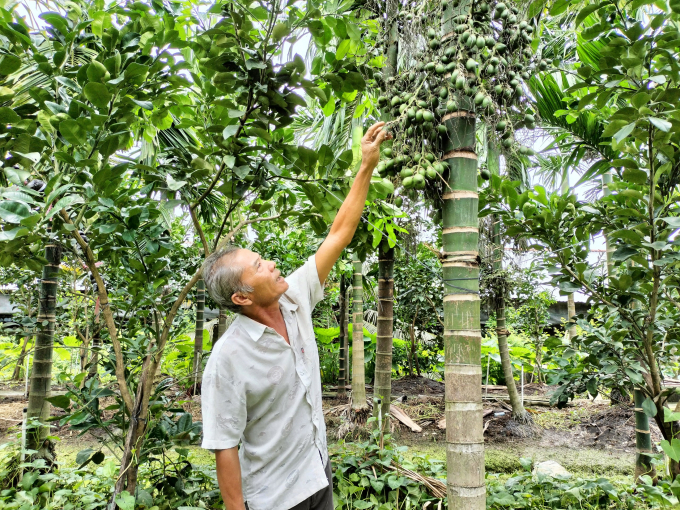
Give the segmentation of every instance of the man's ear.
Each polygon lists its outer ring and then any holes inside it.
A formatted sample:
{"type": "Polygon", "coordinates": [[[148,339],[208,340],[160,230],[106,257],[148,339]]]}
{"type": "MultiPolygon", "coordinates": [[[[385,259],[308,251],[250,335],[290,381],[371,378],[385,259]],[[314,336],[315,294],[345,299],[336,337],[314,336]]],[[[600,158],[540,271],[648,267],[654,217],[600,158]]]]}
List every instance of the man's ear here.
{"type": "Polygon", "coordinates": [[[242,294],[238,293],[234,293],[231,297],[232,302],[237,305],[242,306],[247,306],[252,304],[252,300],[246,296],[242,294]]]}

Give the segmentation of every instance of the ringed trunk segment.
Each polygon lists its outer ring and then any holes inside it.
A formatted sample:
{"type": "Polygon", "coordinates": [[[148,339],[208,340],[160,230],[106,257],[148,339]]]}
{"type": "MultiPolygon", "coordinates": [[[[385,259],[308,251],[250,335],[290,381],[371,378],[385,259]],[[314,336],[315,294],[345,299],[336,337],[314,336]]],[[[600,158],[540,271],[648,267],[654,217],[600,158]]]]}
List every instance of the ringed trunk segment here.
{"type": "Polygon", "coordinates": [[[197,281],[196,300],[196,321],[195,332],[194,355],[193,361],[194,383],[194,391],[199,383],[202,376],[203,335],[204,327],[205,288],[205,283],[202,278],[197,281]]]}
{"type": "MultiPolygon", "coordinates": [[[[43,272],[41,281],[39,305],[38,326],[32,364],[27,415],[27,419],[37,419],[44,424],[50,416],[50,404],[46,399],[51,396],[51,381],[53,358],[53,346],[56,318],[55,314],[58,285],[58,276],[61,259],[61,248],[52,242],[45,246],[45,258],[47,262],[43,267],[43,272]]],[[[49,425],[28,429],[27,434],[26,448],[32,450],[43,450],[42,446],[49,434],[49,425]]]]}
{"type": "MultiPolygon", "coordinates": [[[[443,121],[448,133],[443,144],[444,160],[448,167],[447,183],[443,195],[443,246],[445,375],[446,427],[448,478],[448,501],[450,510],[482,510],[486,508],[483,441],[481,343],[478,247],[479,240],[475,116],[467,108],[446,116],[443,121]]],[[[444,26],[452,9],[446,8],[444,26]]]]}
{"type": "Polygon", "coordinates": [[[352,343],[353,347],[352,362],[352,407],[354,410],[367,408],[366,400],[365,377],[364,354],[363,323],[363,285],[362,264],[355,253],[353,259],[354,274],[353,275],[353,322],[352,343]]]}
{"type": "Polygon", "coordinates": [[[339,351],[338,390],[338,396],[346,396],[347,374],[347,364],[348,360],[347,353],[347,325],[346,314],[348,304],[346,298],[347,280],[343,273],[340,280],[339,307],[339,337],[340,347],[339,351]]]}
{"type": "MultiPolygon", "coordinates": [[[[376,349],[375,379],[374,396],[381,399],[380,405],[374,405],[373,412],[375,418],[381,413],[383,430],[389,431],[389,418],[391,395],[392,357],[393,343],[393,323],[394,281],[393,277],[394,265],[394,249],[383,250],[382,242],[379,249],[378,290],[378,315],[376,349]]],[[[378,426],[377,420],[374,426],[378,426]]]]}
{"type": "Polygon", "coordinates": [[[645,399],[645,393],[637,387],[634,390],[635,435],[636,439],[635,482],[639,484],[639,478],[643,475],[648,475],[656,479],[656,473],[654,468],[651,463],[652,446],[651,439],[651,434],[649,426],[649,418],[644,412],[642,405],[645,399]]]}

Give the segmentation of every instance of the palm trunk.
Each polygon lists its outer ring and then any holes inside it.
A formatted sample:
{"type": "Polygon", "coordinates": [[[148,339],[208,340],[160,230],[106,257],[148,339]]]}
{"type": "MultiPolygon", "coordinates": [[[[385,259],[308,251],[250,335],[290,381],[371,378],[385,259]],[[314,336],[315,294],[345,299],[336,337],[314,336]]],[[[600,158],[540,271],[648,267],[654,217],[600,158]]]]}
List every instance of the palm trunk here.
{"type": "MultiPolygon", "coordinates": [[[[378,290],[378,307],[375,374],[374,396],[380,398],[380,405],[374,405],[373,412],[374,417],[382,416],[382,431],[389,431],[389,417],[391,398],[391,387],[394,316],[393,310],[394,284],[393,274],[394,270],[394,249],[386,245],[388,241],[384,238],[379,247],[378,290]]],[[[386,18],[389,22],[387,59],[384,71],[386,79],[396,75],[398,62],[398,43],[399,35],[397,19],[398,11],[398,4],[396,0],[386,0],[386,18]]],[[[386,122],[391,121],[387,108],[380,117],[386,122]]],[[[378,426],[378,419],[374,424],[378,426]]]]}
{"type": "Polygon", "coordinates": [[[376,350],[375,379],[374,396],[381,398],[380,405],[374,405],[374,417],[382,416],[383,430],[389,430],[389,416],[391,396],[392,355],[393,343],[393,311],[394,281],[393,277],[394,263],[394,250],[389,247],[386,251],[381,243],[379,251],[378,284],[378,308],[376,350]]]}
{"type": "Polygon", "coordinates": [[[363,295],[362,272],[362,264],[355,253],[353,257],[354,274],[353,281],[353,322],[352,344],[353,348],[352,361],[352,409],[356,412],[367,408],[366,399],[364,355],[363,320],[363,295]]]}
{"type": "Polygon", "coordinates": [[[219,309],[219,315],[217,333],[217,340],[219,340],[226,331],[226,309],[219,309]]]}
{"type": "Polygon", "coordinates": [[[645,396],[642,390],[636,387],[634,390],[635,414],[636,448],[635,475],[635,482],[639,481],[640,476],[644,475],[648,475],[655,479],[656,475],[655,470],[651,463],[651,457],[649,456],[652,452],[651,436],[648,417],[642,409],[642,404],[645,400],[645,396]]]}
{"type": "Polygon", "coordinates": [[[11,379],[17,381],[22,379],[22,375],[21,373],[23,368],[24,362],[26,355],[27,345],[32,335],[29,334],[24,337],[24,343],[23,341],[21,352],[16,363],[11,379]]]}
{"type": "Polygon", "coordinates": [[[338,302],[339,304],[339,332],[338,336],[340,345],[339,355],[338,389],[337,393],[339,397],[346,397],[346,386],[348,382],[348,377],[347,370],[348,366],[347,345],[347,323],[346,318],[348,303],[346,298],[347,282],[347,277],[343,274],[340,280],[340,289],[338,302]]]}
{"type": "Polygon", "coordinates": [[[205,284],[204,280],[200,279],[197,283],[196,298],[196,316],[195,337],[193,359],[193,376],[194,382],[193,386],[194,390],[193,394],[196,394],[196,389],[202,376],[203,335],[204,327],[205,284]]]}
{"type": "MultiPolygon", "coordinates": [[[[43,273],[41,283],[38,322],[38,329],[34,351],[32,369],[31,373],[27,416],[28,420],[36,419],[45,424],[50,415],[50,403],[45,399],[51,396],[51,387],[53,344],[56,318],[55,314],[58,284],[59,268],[61,260],[61,248],[50,239],[45,248],[45,255],[46,263],[43,268],[43,273]]],[[[27,432],[26,445],[27,449],[38,450],[41,457],[48,453],[49,443],[46,438],[49,434],[49,426],[45,425],[31,428],[27,432]]]]}
{"type": "MultiPolygon", "coordinates": [[[[461,109],[444,116],[443,123],[448,131],[443,140],[443,160],[447,163],[446,182],[443,197],[443,235],[444,317],[446,429],[447,453],[447,489],[449,510],[486,510],[486,504],[481,383],[482,379],[478,247],[479,229],[478,210],[476,136],[476,121],[473,105],[463,96],[459,96],[461,109]]],[[[464,1],[458,4],[449,3],[444,12],[442,34],[453,33],[453,17],[469,12],[470,2],[464,1]]]]}

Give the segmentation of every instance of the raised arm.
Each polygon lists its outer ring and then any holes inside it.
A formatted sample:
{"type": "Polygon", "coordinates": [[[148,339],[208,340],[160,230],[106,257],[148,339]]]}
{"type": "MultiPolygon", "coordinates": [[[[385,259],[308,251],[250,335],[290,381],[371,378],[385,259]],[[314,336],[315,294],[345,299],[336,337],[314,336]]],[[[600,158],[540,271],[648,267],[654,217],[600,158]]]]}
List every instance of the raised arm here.
{"type": "Polygon", "coordinates": [[[361,141],[362,157],[361,165],[349,193],[338,212],[327,237],[322,244],[316,254],[315,259],[320,282],[324,283],[333,266],[353,237],[361,217],[365,203],[372,174],[379,161],[380,153],[380,146],[383,141],[392,138],[390,134],[382,129],[385,123],[379,122],[369,128],[361,141]]]}

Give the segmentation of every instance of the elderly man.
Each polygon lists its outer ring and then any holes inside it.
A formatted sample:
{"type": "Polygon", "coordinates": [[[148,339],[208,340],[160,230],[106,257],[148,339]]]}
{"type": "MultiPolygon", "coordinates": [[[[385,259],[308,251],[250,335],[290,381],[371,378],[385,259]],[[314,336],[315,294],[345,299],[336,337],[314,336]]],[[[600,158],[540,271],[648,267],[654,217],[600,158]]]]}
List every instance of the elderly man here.
{"type": "Polygon", "coordinates": [[[362,164],[348,195],[341,207],[326,238],[317,251],[303,266],[284,279],[274,261],[268,261],[251,251],[230,246],[209,256],[203,265],[203,276],[209,293],[219,305],[239,315],[212,350],[202,382],[203,447],[215,451],[218,482],[227,510],[333,510],[332,482],[322,407],[319,361],[311,317],[313,308],[323,297],[324,282],[343,249],[350,243],[362,214],[372,173],[378,162],[381,142],[390,138],[380,122],[368,129],[362,141],[362,164]]]}

